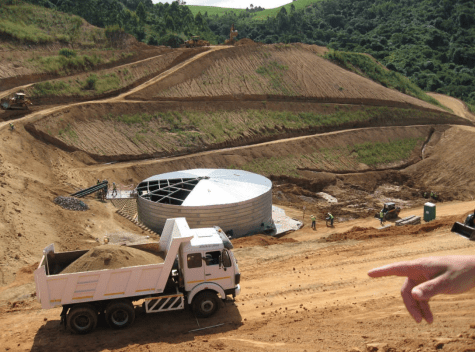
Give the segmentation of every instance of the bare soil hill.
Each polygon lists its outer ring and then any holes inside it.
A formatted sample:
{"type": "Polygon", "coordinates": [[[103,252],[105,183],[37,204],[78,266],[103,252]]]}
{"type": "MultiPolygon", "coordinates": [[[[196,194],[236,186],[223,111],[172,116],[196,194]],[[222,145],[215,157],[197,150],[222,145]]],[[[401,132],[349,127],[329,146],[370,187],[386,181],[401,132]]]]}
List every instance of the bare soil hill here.
{"type": "Polygon", "coordinates": [[[470,122],[330,65],[306,45],[283,46],[245,46],[228,49],[218,48],[192,57],[130,91],[134,101],[124,102],[125,93],[108,100],[51,107],[17,119],[14,131],[7,130],[7,122],[0,122],[0,283],[0,344],[5,350],[170,351],[212,350],[269,351],[472,351],[475,334],[472,316],[475,305],[474,291],[462,295],[438,297],[430,303],[436,315],[434,325],[416,325],[407,314],[399,296],[402,278],[368,279],[367,270],[394,261],[430,255],[473,254],[473,243],[449,232],[451,222],[460,221],[475,207],[473,196],[475,164],[466,160],[475,147],[475,129],[470,122]],[[111,331],[103,324],[86,338],[59,330],[60,309],[42,310],[34,298],[33,272],[45,246],[54,243],[57,251],[95,248],[107,233],[124,231],[145,235],[141,229],[116,213],[116,208],[91,196],[84,200],[90,210],[76,213],[54,204],[53,199],[95,184],[98,178],[121,184],[135,184],[154,174],[197,167],[208,168],[240,167],[258,171],[273,179],[274,203],[283,206],[290,216],[304,220],[305,228],[277,239],[255,237],[234,241],[242,275],[242,293],[234,303],[227,303],[213,319],[197,320],[190,311],[138,316],[136,324],[124,333],[111,331]],[[441,194],[436,220],[419,226],[378,230],[379,222],[371,216],[385,201],[394,201],[403,208],[401,216],[422,215],[423,191],[434,190],[441,194]],[[312,112],[325,118],[334,113],[340,116],[362,116],[372,109],[379,109],[374,119],[350,120],[329,131],[304,125],[262,122],[281,112],[297,113],[298,119],[287,117],[281,121],[300,123],[312,112]],[[361,144],[378,157],[400,140],[410,146],[394,160],[361,159],[357,149],[361,144]],[[99,164],[92,157],[143,156],[163,151],[162,159],[99,164]],[[322,104],[323,100],[371,104],[381,107],[343,106],[322,104]],[[336,227],[327,229],[322,218],[329,209],[336,217],[336,227]],[[227,138],[218,125],[242,126],[237,137],[230,132],[227,138]],[[206,125],[215,127],[216,137],[208,130],[191,123],[195,113],[206,125]],[[317,231],[308,228],[308,214],[317,214],[317,231]],[[272,102],[264,96],[293,93],[272,102]],[[152,128],[159,138],[145,141],[152,128]],[[255,110],[264,117],[252,119],[249,110],[255,110]],[[194,134],[199,136],[196,144],[186,146],[194,134]],[[143,102],[167,98],[170,102],[143,102]],[[309,101],[301,102],[300,91],[309,101]],[[152,111],[161,118],[150,119],[152,111]],[[302,211],[303,205],[308,210],[304,219],[302,211]],[[275,140],[278,135],[289,140],[275,140]],[[159,144],[149,148],[152,140],[159,144]],[[199,104],[200,96],[208,99],[199,104]],[[364,126],[354,125],[364,120],[364,126]]]}
{"type": "Polygon", "coordinates": [[[323,102],[365,104],[371,105],[382,104],[389,106],[416,106],[436,110],[440,108],[393,90],[384,87],[372,81],[345,70],[323,58],[301,44],[289,45],[277,45],[231,47],[227,50],[215,51],[202,60],[196,61],[185,67],[176,75],[168,77],[155,86],[151,86],[128,96],[128,99],[153,100],[166,100],[177,99],[181,100],[226,99],[245,99],[268,100],[273,96],[280,97],[285,96],[310,98],[323,102]]]}

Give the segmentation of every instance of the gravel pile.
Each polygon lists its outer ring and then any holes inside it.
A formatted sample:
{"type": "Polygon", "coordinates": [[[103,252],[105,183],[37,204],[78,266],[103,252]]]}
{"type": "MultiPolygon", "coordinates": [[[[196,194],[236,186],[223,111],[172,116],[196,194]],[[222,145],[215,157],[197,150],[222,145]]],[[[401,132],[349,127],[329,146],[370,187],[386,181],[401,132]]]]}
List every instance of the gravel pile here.
{"type": "Polygon", "coordinates": [[[76,198],[72,197],[69,197],[59,196],[54,199],[54,203],[60,206],[65,209],[77,211],[85,211],[89,209],[89,207],[82,201],[76,198]]]}

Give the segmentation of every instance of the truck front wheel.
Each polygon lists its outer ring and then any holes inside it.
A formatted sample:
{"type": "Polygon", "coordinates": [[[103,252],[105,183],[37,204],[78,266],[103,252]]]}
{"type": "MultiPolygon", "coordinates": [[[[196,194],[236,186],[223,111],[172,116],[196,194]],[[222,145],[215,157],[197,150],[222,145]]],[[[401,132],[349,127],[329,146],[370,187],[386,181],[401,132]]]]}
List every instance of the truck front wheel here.
{"type": "Polygon", "coordinates": [[[94,330],[97,325],[98,318],[98,314],[96,309],[92,305],[86,304],[71,308],[67,316],[67,325],[70,330],[71,331],[78,334],[86,334],[94,330]]]}
{"type": "Polygon", "coordinates": [[[208,291],[204,291],[196,295],[193,301],[192,307],[195,314],[200,317],[206,318],[214,314],[219,308],[218,304],[219,304],[218,298],[216,294],[208,291]]]}
{"type": "Polygon", "coordinates": [[[134,322],[135,318],[135,311],[133,305],[130,301],[126,300],[121,300],[119,301],[113,301],[108,304],[106,308],[105,317],[108,324],[111,328],[117,329],[121,329],[125,328],[129,326],[134,322]]]}

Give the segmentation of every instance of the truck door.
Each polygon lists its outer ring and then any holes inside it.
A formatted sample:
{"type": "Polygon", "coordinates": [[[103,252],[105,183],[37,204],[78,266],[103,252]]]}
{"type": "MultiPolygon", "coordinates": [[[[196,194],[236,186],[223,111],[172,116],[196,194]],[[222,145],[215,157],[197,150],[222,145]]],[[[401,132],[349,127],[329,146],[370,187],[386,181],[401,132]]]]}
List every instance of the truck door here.
{"type": "Polygon", "coordinates": [[[205,282],[214,282],[220,285],[224,290],[234,287],[233,282],[233,278],[234,272],[230,266],[230,262],[228,259],[223,262],[222,251],[211,251],[205,253],[205,282]]]}
{"type": "Polygon", "coordinates": [[[205,282],[205,266],[201,252],[197,252],[195,253],[188,253],[185,260],[186,260],[184,271],[187,273],[184,275],[185,281],[185,290],[190,292],[192,288],[201,283],[205,282]]]}

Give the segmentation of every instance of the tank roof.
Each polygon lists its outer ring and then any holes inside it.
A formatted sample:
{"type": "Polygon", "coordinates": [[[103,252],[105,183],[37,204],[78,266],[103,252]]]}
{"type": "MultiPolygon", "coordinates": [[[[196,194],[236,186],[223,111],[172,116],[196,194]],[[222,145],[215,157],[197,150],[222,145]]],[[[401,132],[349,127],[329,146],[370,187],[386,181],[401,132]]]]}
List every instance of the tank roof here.
{"type": "Polygon", "coordinates": [[[272,187],[272,182],[264,176],[241,170],[227,169],[193,169],[183,171],[171,172],[153,176],[142,181],[137,187],[138,195],[153,202],[176,205],[187,206],[201,206],[222,205],[242,202],[253,199],[269,191],[272,187]]]}

